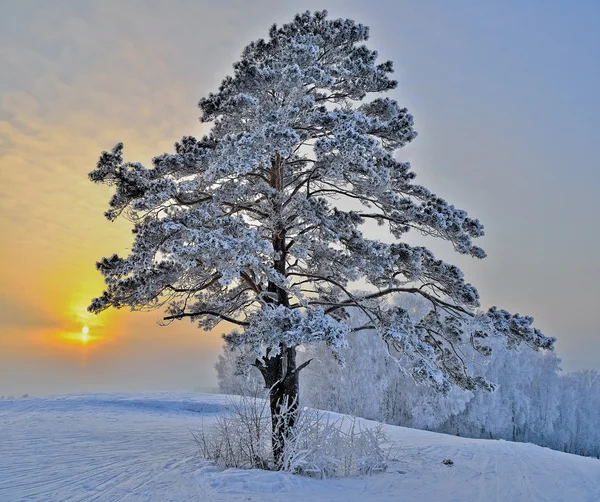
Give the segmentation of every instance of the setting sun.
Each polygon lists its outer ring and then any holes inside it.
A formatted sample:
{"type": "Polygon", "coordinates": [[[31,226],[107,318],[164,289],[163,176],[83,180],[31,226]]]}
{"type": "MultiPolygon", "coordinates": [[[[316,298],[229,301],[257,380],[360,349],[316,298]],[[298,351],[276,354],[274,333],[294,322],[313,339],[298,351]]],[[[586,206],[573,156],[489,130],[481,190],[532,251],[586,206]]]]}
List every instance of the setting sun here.
{"type": "Polygon", "coordinates": [[[90,332],[90,326],[84,325],[80,331],[63,332],[63,334],[59,337],[63,340],[71,343],[71,344],[75,343],[77,345],[87,345],[93,342],[96,342],[102,339],[102,337],[97,335],[92,335],[90,332]]]}

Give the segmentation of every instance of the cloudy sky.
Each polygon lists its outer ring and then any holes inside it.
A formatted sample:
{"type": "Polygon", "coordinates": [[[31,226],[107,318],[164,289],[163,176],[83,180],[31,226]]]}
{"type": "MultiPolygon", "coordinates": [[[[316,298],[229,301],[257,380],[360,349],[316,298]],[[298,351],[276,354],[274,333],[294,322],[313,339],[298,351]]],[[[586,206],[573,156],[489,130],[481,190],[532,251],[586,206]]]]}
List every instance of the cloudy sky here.
{"type": "Polygon", "coordinates": [[[112,390],[212,388],[215,384],[213,365],[222,344],[218,333],[203,333],[187,322],[159,328],[160,313],[107,312],[95,317],[85,311],[90,299],[102,292],[102,282],[93,265],[100,257],[125,252],[131,240],[126,223],[111,224],[102,217],[111,192],[86,180],[101,151],[123,140],[127,160],[147,162],[155,155],[169,150],[181,136],[202,134],[196,102],[218,85],[249,41],[266,36],[270,24],[289,21],[297,11],[327,8],[331,17],[351,17],[371,27],[370,46],[395,63],[399,87],[392,95],[413,112],[419,137],[398,156],[413,163],[420,182],[484,222],[487,235],[480,242],[490,257],[480,262],[454,256],[448,246],[437,243],[431,246],[443,258],[458,264],[480,291],[484,306],[497,305],[514,312],[532,315],[545,334],[558,337],[557,351],[565,369],[600,368],[600,331],[597,320],[600,297],[600,217],[597,136],[600,131],[600,4],[595,1],[422,2],[406,1],[183,1],[58,1],[0,0],[0,391],[0,395],[112,390]]]}

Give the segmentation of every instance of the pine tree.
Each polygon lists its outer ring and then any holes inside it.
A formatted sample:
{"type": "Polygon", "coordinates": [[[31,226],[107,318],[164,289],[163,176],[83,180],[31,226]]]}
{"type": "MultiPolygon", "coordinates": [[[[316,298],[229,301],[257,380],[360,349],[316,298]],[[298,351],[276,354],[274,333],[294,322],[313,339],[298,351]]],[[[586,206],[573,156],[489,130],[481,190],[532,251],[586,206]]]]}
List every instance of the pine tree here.
{"type": "Polygon", "coordinates": [[[97,313],[109,307],[139,309],[167,307],[166,321],[189,318],[208,331],[221,321],[238,327],[224,337],[227,344],[250,346],[256,353],[255,363],[270,391],[275,460],[289,428],[293,427],[298,403],[298,374],[310,361],[296,365],[297,346],[323,340],[338,355],[350,331],[374,330],[410,363],[413,378],[446,391],[452,383],[466,389],[490,388],[485,379],[468,374],[457,347],[466,341],[485,354],[489,351],[483,340],[492,332],[503,333],[511,344],[526,343],[535,347],[551,348],[553,341],[531,326],[532,319],[493,308],[486,313],[477,312],[479,295],[457,267],[437,259],[427,248],[408,245],[401,239],[411,230],[449,241],[457,252],[482,259],[486,253],[471,242],[484,234],[481,223],[416,183],[410,164],[394,159],[394,152],[416,138],[412,116],[394,100],[380,95],[396,87],[391,61],[377,63],[377,53],[366,46],[368,28],[349,19],[328,20],[326,11],[297,15],[291,23],[270,29],[269,38],[250,43],[217,92],[200,101],[201,121],[213,124],[209,134],[201,139],[184,137],[171,153],[155,157],[151,168],[124,161],[122,143],[103,153],[89,179],[116,187],[106,217],[111,221],[123,215],[134,223],[132,253],[125,258],[114,255],[96,264],[105,279],[106,289],[88,308],[97,313]],[[426,317],[415,323],[405,309],[381,301],[398,291],[422,296],[434,307],[426,317]],[[364,237],[360,228],[369,221],[385,226],[396,242],[389,244],[364,237]],[[346,321],[351,310],[359,310],[367,321],[352,329],[346,321]],[[359,278],[370,285],[367,292],[355,293],[349,288],[359,278]]]}

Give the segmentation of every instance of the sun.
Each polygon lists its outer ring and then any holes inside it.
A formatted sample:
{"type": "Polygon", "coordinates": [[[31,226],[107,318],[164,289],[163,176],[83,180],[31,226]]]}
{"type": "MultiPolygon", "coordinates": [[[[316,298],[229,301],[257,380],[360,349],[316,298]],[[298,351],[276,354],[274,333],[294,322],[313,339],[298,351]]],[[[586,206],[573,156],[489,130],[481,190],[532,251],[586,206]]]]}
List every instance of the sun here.
{"type": "Polygon", "coordinates": [[[87,347],[93,345],[97,342],[101,341],[104,338],[97,333],[102,331],[97,331],[95,325],[91,328],[87,325],[80,326],[81,326],[80,331],[69,331],[63,332],[59,335],[61,339],[72,344],[83,346],[87,347]]]}

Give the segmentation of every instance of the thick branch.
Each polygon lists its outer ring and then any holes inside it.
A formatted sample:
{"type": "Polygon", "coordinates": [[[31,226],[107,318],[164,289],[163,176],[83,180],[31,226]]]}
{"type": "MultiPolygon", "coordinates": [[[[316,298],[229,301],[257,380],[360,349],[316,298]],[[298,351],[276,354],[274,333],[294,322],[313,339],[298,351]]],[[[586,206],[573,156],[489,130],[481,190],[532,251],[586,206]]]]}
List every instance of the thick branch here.
{"type": "Polygon", "coordinates": [[[249,326],[250,323],[243,321],[238,320],[220,313],[212,311],[200,311],[198,312],[186,313],[182,313],[170,316],[163,317],[163,320],[171,320],[180,319],[186,317],[195,317],[204,315],[208,315],[216,317],[228,322],[242,326],[249,326]]]}
{"type": "Polygon", "coordinates": [[[291,372],[290,375],[294,375],[298,373],[307,366],[308,366],[313,359],[314,358],[311,358],[303,363],[291,372]]]}

